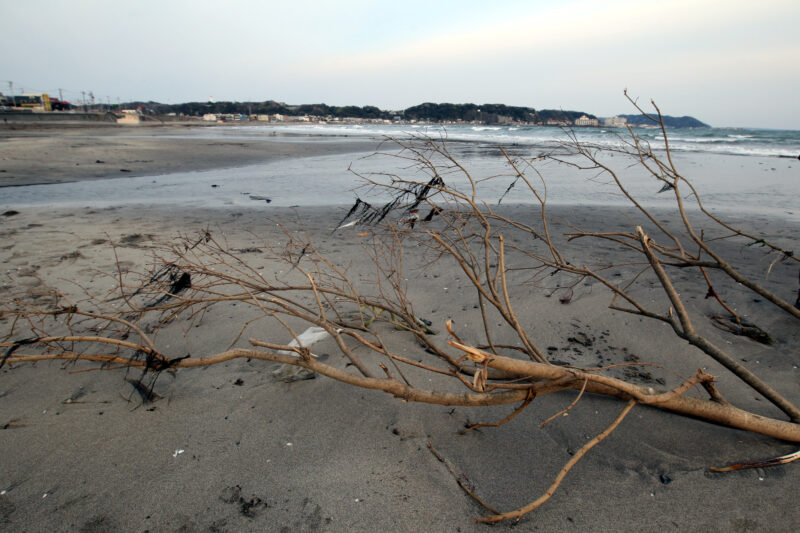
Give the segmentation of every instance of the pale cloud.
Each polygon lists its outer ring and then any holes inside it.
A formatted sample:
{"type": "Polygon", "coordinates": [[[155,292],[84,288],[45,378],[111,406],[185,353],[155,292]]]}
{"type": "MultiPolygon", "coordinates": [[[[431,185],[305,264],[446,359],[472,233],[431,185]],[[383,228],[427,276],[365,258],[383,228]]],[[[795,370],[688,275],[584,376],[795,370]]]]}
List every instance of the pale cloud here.
{"type": "Polygon", "coordinates": [[[746,124],[788,128],[800,122],[800,111],[791,100],[799,92],[800,4],[797,0],[651,0],[571,1],[541,0],[439,0],[407,0],[402,4],[365,0],[314,1],[200,0],[73,0],[69,2],[30,0],[4,5],[0,28],[4,52],[0,57],[0,77],[30,89],[66,88],[69,99],[85,90],[115,98],[176,102],[205,99],[212,95],[218,100],[278,100],[293,103],[325,102],[334,105],[353,104],[398,109],[427,101],[492,102],[543,108],[576,109],[604,116],[630,110],[620,94],[625,87],[643,98],[655,98],[671,114],[691,114],[720,126],[733,115],[754,117],[746,124]],[[31,12],[47,12],[49,17],[32,17],[31,12]],[[59,61],[45,60],[57,50],[59,61]]]}
{"type": "MultiPolygon", "coordinates": [[[[499,57],[527,55],[533,58],[540,54],[555,53],[584,53],[590,55],[622,45],[668,48],[671,40],[685,38],[696,32],[707,32],[734,25],[758,26],[760,19],[772,17],[761,3],[746,1],[720,1],[702,2],[683,0],[664,2],[633,2],[629,0],[621,0],[614,2],[581,1],[568,3],[513,16],[511,21],[484,27],[478,26],[441,32],[436,35],[404,42],[382,49],[369,50],[355,55],[326,54],[318,62],[308,65],[326,72],[343,71],[354,73],[453,63],[473,63],[499,57]],[[631,44],[640,39],[649,39],[640,43],[631,44]]],[[[800,13],[792,2],[775,2],[773,8],[786,9],[800,13]]]]}

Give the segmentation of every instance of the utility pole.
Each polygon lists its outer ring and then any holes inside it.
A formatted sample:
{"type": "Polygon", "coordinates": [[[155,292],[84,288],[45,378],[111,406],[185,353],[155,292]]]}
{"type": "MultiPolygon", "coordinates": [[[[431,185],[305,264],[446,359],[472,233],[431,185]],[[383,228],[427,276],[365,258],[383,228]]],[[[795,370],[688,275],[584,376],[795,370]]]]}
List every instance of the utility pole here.
{"type": "Polygon", "coordinates": [[[84,114],[86,111],[86,96],[85,91],[81,91],[82,97],[82,103],[84,114]]]}
{"type": "Polygon", "coordinates": [[[8,81],[9,85],[11,97],[12,105],[14,107],[16,107],[14,93],[13,85],[13,81],[8,81]]]}
{"type": "Polygon", "coordinates": [[[59,96],[59,100],[62,101],[63,101],[62,89],[60,87],[58,90],[59,96]]]}

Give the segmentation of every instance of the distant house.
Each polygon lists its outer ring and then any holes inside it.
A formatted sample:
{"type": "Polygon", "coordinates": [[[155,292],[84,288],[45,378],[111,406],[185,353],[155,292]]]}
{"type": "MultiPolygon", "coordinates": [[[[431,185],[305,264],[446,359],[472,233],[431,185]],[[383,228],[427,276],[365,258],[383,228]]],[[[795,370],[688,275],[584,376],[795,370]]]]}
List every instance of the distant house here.
{"type": "Polygon", "coordinates": [[[141,113],[138,109],[134,110],[127,109],[122,111],[123,116],[119,118],[115,121],[119,124],[135,125],[141,123],[141,113]]]}
{"type": "Polygon", "coordinates": [[[211,113],[207,114],[204,114],[202,118],[205,121],[211,122],[215,122],[219,120],[219,115],[211,113]]]}
{"type": "Polygon", "coordinates": [[[582,116],[576,119],[574,123],[575,126],[588,127],[595,127],[599,126],[599,120],[595,118],[590,118],[586,115],[582,115],[582,116]]]}
{"type": "Polygon", "coordinates": [[[570,124],[571,123],[567,120],[563,119],[547,118],[544,124],[547,126],[569,126],[570,124]]]}
{"type": "Polygon", "coordinates": [[[609,127],[626,127],[627,123],[627,119],[623,117],[614,116],[616,117],[608,117],[604,119],[604,126],[609,127]]]}

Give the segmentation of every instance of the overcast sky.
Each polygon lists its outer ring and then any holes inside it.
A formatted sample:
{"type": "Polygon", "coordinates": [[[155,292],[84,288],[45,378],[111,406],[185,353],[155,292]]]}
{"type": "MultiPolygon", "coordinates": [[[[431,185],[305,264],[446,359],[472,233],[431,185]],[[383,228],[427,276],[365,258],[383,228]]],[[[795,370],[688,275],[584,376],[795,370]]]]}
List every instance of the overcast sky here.
{"type": "Polygon", "coordinates": [[[282,101],[291,104],[374,105],[384,109],[401,109],[424,102],[490,103],[585,111],[602,117],[634,112],[621,93],[625,88],[645,102],[653,97],[665,114],[694,116],[712,125],[800,129],[800,0],[659,1],[655,0],[570,1],[398,0],[379,2],[363,0],[311,1],[305,0],[135,0],[2,1],[0,8],[0,92],[7,93],[12,80],[15,90],[63,92],[65,99],[78,101],[82,90],[106,101],[151,100],[168,103],[215,100],[282,101]]]}

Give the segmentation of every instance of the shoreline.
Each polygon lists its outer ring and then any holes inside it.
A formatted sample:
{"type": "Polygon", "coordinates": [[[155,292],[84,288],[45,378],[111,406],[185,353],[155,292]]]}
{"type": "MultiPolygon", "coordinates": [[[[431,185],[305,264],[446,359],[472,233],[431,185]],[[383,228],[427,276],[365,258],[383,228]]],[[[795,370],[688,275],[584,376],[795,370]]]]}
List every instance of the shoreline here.
{"type": "MultiPolygon", "coordinates": [[[[343,134],[331,135],[318,135],[314,133],[284,132],[271,135],[232,135],[226,139],[226,131],[267,126],[277,129],[307,127],[303,124],[254,123],[228,124],[181,122],[130,126],[99,122],[95,123],[18,123],[0,124],[0,187],[70,183],[87,180],[163,175],[177,172],[235,168],[278,160],[339,154],[374,152],[384,143],[385,138],[343,134]],[[209,128],[222,133],[217,136],[193,136],[209,128]]],[[[797,157],[784,155],[754,155],[683,150],[675,150],[673,157],[701,161],[705,159],[724,166],[719,173],[737,171],[736,161],[749,164],[750,172],[761,171],[753,165],[769,164],[781,166],[778,171],[796,173],[789,169],[797,157]]],[[[456,139],[448,139],[448,144],[469,150],[471,146],[496,149],[496,145],[484,140],[456,139]]],[[[536,145],[512,143],[505,147],[512,154],[529,155],[536,145]]],[[[685,170],[690,170],[695,163],[691,163],[685,170]]]]}
{"type": "Polygon", "coordinates": [[[274,141],[268,137],[228,140],[220,139],[176,137],[187,131],[210,126],[198,125],[124,126],[114,125],[102,126],[81,124],[73,128],[53,127],[35,127],[24,133],[0,127],[0,187],[35,185],[105,179],[162,175],[178,172],[234,168],[277,160],[374,151],[379,143],[374,140],[329,142],[295,140],[291,143],[274,141]]]}

